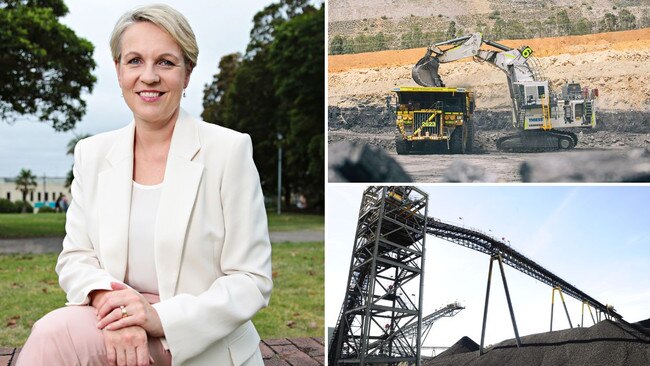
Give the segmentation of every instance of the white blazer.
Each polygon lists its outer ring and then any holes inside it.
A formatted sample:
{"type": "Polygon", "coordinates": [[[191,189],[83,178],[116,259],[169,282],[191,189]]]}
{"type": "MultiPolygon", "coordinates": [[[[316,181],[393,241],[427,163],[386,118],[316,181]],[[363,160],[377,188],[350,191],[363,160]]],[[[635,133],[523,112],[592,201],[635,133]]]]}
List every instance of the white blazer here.
{"type": "MultiPolygon", "coordinates": [[[[250,319],[262,308],[268,305],[272,285],[271,272],[271,251],[265,209],[258,174],[252,159],[252,146],[249,136],[195,119],[181,109],[173,132],[155,227],[154,256],[161,302],[154,305],[160,317],[174,365],[263,365],[258,344],[260,339],[250,319]]],[[[129,219],[133,166],[133,146],[135,126],[133,122],[122,129],[97,135],[80,141],[75,148],[74,179],[72,186],[73,200],[67,213],[66,234],[56,268],[61,286],[67,294],[68,305],[83,305],[89,302],[88,294],[95,289],[110,289],[110,281],[124,282],[127,260],[129,219]]]]}

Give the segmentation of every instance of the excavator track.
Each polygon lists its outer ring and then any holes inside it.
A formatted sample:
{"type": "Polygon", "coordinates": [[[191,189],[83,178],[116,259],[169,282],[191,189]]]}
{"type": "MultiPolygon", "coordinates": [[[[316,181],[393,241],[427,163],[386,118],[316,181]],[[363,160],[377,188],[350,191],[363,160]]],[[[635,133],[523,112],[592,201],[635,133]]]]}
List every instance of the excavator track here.
{"type": "Polygon", "coordinates": [[[564,130],[552,130],[548,131],[540,130],[528,130],[507,135],[497,140],[497,148],[499,151],[510,152],[544,152],[573,149],[577,144],[578,140],[576,134],[572,132],[564,130]]]}

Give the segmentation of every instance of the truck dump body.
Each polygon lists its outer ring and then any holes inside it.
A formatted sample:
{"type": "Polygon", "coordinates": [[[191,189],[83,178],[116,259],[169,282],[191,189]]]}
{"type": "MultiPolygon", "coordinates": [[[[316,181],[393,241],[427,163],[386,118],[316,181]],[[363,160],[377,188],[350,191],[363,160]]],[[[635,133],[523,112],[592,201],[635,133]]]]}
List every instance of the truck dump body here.
{"type": "Polygon", "coordinates": [[[395,106],[396,142],[396,149],[399,154],[407,154],[413,151],[430,152],[434,150],[441,150],[445,152],[462,153],[471,151],[473,136],[473,125],[471,119],[474,107],[473,93],[463,88],[425,87],[400,87],[392,90],[396,93],[397,101],[395,106]]]}

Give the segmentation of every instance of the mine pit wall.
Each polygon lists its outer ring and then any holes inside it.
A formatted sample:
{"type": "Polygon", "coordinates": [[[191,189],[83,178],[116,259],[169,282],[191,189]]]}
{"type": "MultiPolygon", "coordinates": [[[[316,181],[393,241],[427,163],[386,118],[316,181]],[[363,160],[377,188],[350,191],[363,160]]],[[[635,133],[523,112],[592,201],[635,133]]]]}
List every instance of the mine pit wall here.
{"type": "MultiPolygon", "coordinates": [[[[328,106],[328,129],[333,130],[343,129],[361,133],[376,133],[380,132],[393,133],[394,127],[391,113],[383,106],[371,104],[360,104],[354,107],[348,107],[328,106]]],[[[597,127],[593,130],[637,133],[650,133],[650,111],[622,111],[610,110],[610,111],[597,111],[597,127]]],[[[511,112],[506,110],[484,110],[476,109],[473,118],[477,130],[496,131],[513,130],[511,112]]],[[[586,134],[592,129],[583,129],[586,134]]]]}

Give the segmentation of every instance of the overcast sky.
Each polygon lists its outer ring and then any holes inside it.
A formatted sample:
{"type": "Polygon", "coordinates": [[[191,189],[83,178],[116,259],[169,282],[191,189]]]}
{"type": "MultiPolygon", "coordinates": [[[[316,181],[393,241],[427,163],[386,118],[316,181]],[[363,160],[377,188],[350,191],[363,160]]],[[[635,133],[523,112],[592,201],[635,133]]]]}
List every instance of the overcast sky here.
{"type": "MultiPolygon", "coordinates": [[[[506,186],[492,187],[476,186],[422,186],[429,194],[429,216],[490,232],[497,237],[505,237],[514,248],[602,303],[611,304],[630,322],[650,318],[650,227],[647,223],[650,212],[650,191],[647,186],[590,186],[567,187],[555,186],[506,186]]],[[[467,308],[453,318],[444,318],[435,323],[425,345],[436,346],[450,346],[463,336],[468,336],[479,344],[489,261],[489,256],[427,235],[426,241],[424,315],[453,301],[458,301],[467,308]]],[[[327,188],[326,255],[326,326],[333,327],[339,314],[344,295],[362,192],[365,187],[329,184],[327,188]]],[[[505,271],[520,335],[549,331],[551,288],[505,265],[505,271]]],[[[486,336],[486,345],[514,337],[499,271],[496,267],[493,273],[486,336]]],[[[568,328],[568,322],[556,294],[554,329],[568,328]]],[[[581,303],[566,296],[573,326],[580,322],[581,303]]],[[[587,315],[585,326],[592,325],[587,315]]]]}
{"type": "MultiPolygon", "coordinates": [[[[94,134],[122,127],[131,121],[132,115],[121,97],[108,44],[109,36],[116,21],[125,11],[148,2],[117,0],[103,2],[99,1],[65,0],[70,12],[62,21],[79,35],[95,45],[94,58],[98,66],[93,72],[97,79],[93,93],[83,97],[87,102],[87,113],[73,132],[58,133],[44,123],[20,121],[11,126],[0,120],[0,177],[15,177],[22,168],[31,169],[33,174],[64,177],[72,164],[72,157],[65,156],[66,146],[76,132],[94,134]]],[[[180,104],[192,115],[199,116],[202,111],[203,89],[217,71],[218,62],[222,56],[235,52],[244,52],[249,39],[253,16],[274,0],[250,0],[238,2],[222,1],[197,1],[161,0],[154,3],[166,3],[177,9],[186,16],[196,35],[200,51],[198,66],[194,69],[186,95],[180,104]]]]}

